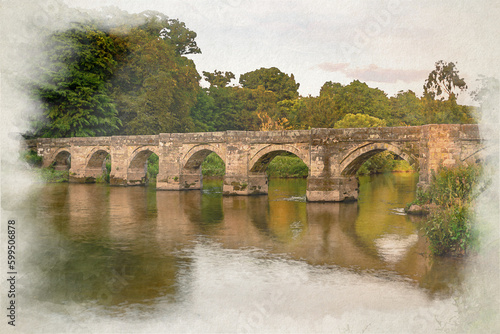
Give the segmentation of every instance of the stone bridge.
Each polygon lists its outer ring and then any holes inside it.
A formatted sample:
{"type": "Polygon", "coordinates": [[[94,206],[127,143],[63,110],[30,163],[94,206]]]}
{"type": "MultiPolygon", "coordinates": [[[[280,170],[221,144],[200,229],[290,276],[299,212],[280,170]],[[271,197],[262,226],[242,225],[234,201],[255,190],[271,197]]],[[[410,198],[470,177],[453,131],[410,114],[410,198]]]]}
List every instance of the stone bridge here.
{"type": "Polygon", "coordinates": [[[461,162],[476,162],[480,157],[480,152],[487,146],[480,138],[478,125],[451,125],[447,124],[404,127],[294,130],[257,132],[245,131],[234,131],[203,133],[179,133],[152,135],[48,139],[36,139],[37,154],[43,157],[43,167],[53,166],[57,169],[69,169],[70,182],[92,182],[102,175],[105,160],[109,155],[111,162],[110,185],[137,185],[146,183],[146,166],[148,157],[154,153],[159,157],[159,170],[156,186],[158,190],[182,190],[202,188],[201,164],[210,153],[214,152],[224,161],[226,168],[223,187],[224,195],[239,195],[268,194],[266,168],[274,157],[284,152],[290,152],[302,159],[309,169],[307,192],[307,201],[341,201],[358,199],[358,183],[355,174],[359,167],[373,155],[386,150],[409,162],[419,174],[419,186],[428,186],[433,169],[437,170],[439,166],[451,166],[461,162]]]}

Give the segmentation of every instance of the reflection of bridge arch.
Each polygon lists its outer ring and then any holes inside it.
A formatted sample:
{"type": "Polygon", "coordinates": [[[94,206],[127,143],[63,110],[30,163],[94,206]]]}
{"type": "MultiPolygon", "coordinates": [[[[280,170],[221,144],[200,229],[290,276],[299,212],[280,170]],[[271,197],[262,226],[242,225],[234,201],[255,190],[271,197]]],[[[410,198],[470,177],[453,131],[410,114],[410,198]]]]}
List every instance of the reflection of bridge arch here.
{"type": "Polygon", "coordinates": [[[350,151],[341,161],[339,170],[343,176],[354,176],[363,163],[373,156],[384,151],[390,151],[405,160],[418,169],[418,160],[410,154],[406,153],[397,146],[389,143],[366,143],[350,151]]]}
{"type": "Polygon", "coordinates": [[[148,159],[153,153],[159,156],[158,147],[154,146],[140,146],[131,153],[130,158],[128,165],[127,172],[127,178],[128,184],[132,185],[137,184],[144,184],[147,180],[147,163],[148,159]]]}
{"type": "Polygon", "coordinates": [[[282,144],[284,145],[269,145],[263,148],[257,152],[254,156],[250,158],[249,167],[251,172],[260,173],[264,173],[272,160],[277,156],[285,152],[291,153],[295,155],[301,159],[305,163],[310,171],[310,162],[307,154],[292,145],[282,144]]]}

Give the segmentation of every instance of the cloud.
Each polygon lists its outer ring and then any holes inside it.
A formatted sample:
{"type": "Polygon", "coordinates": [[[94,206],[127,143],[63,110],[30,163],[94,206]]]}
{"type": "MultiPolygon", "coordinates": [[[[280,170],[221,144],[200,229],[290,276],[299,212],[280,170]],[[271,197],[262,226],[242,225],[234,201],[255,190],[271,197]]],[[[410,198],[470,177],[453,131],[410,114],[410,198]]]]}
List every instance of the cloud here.
{"type": "Polygon", "coordinates": [[[339,72],[349,77],[363,81],[387,83],[395,83],[399,81],[405,82],[407,83],[419,81],[424,81],[429,71],[424,70],[400,69],[382,68],[376,65],[372,64],[365,68],[350,68],[350,64],[346,63],[333,63],[325,62],[318,65],[316,67],[328,72],[339,72]]]}

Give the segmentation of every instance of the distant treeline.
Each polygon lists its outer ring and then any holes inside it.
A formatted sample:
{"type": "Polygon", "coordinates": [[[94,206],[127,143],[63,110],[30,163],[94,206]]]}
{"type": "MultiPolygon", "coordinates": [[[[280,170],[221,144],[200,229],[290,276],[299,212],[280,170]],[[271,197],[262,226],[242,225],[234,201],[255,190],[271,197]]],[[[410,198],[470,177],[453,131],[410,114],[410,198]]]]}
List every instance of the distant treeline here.
{"type": "Polygon", "coordinates": [[[476,108],[457,104],[457,93],[467,88],[453,63],[438,62],[424,84],[424,96],[418,97],[413,91],[400,91],[395,97],[389,97],[383,91],[356,80],[347,85],[327,81],[321,88],[319,96],[300,96],[298,92],[299,85],[292,74],[285,74],[277,68],[261,68],[241,75],[237,85],[230,85],[235,76],[231,71],[202,72],[203,77],[210,83],[210,88],[202,88],[200,84],[201,76],[196,69],[194,61],[186,56],[201,53],[196,43],[196,33],[186,27],[184,23],[155,12],[146,12],[119,19],[114,23],[91,20],[73,24],[71,28],[51,34],[39,62],[39,81],[30,83],[30,89],[42,112],[33,122],[33,130],[25,137],[58,137],[155,134],[162,133],[237,130],[266,130],[377,126],[404,126],[434,123],[474,123],[476,108]]]}

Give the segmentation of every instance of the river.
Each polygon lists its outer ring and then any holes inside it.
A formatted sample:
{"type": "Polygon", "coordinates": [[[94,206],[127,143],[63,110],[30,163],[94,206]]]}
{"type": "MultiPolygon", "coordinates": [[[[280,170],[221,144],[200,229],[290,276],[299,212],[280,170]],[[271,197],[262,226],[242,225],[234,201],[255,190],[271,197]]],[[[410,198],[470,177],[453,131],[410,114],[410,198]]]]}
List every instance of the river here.
{"type": "Polygon", "coordinates": [[[361,177],[358,203],[305,203],[306,179],[270,179],[269,196],[225,197],[221,196],[221,181],[205,179],[203,191],[157,191],[152,187],[111,187],[101,184],[47,184],[39,187],[32,196],[31,217],[36,224],[24,241],[30,243],[25,253],[25,273],[23,314],[30,313],[30,320],[18,321],[32,332],[231,332],[281,332],[390,333],[436,331],[452,326],[456,311],[454,301],[462,283],[466,259],[432,259],[425,238],[419,234],[419,222],[403,213],[404,205],[414,199],[418,175],[400,173],[361,177]]]}

